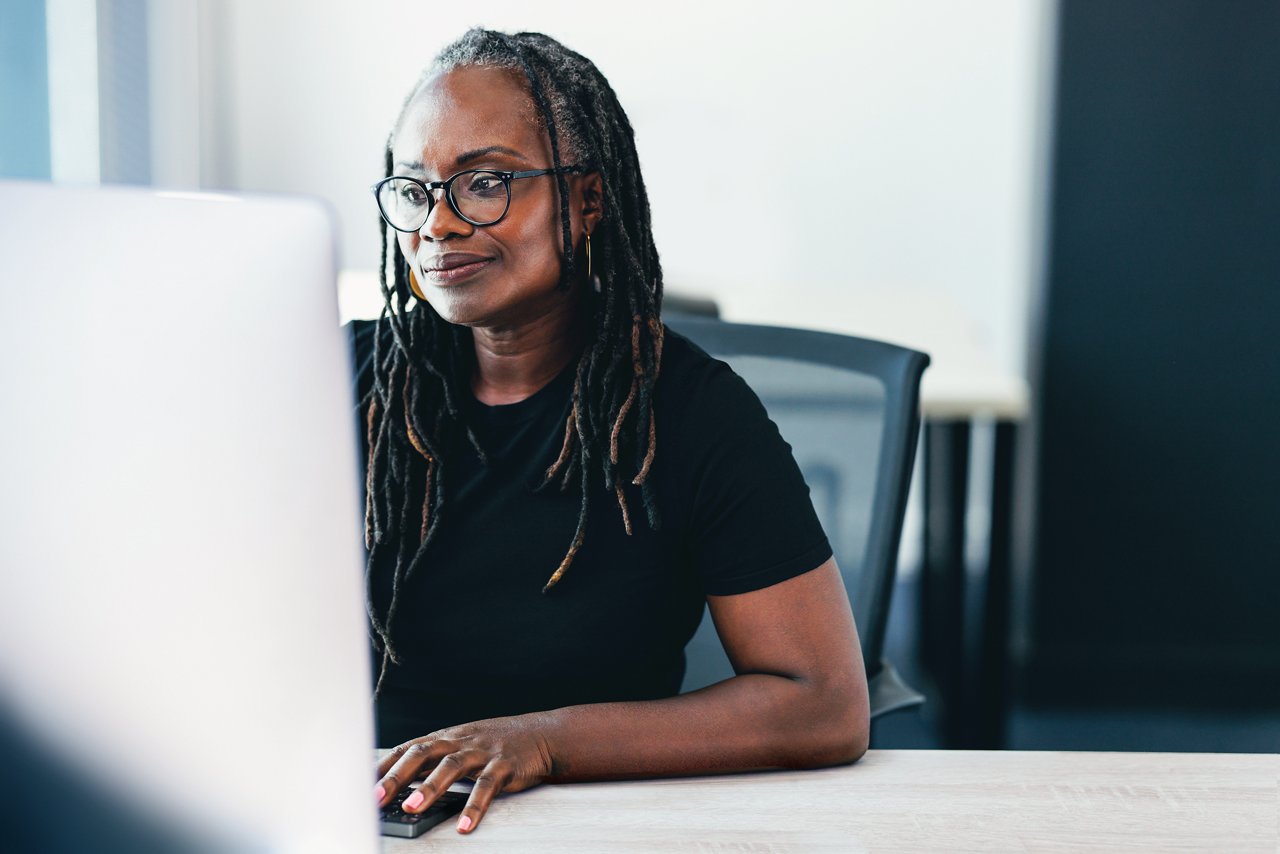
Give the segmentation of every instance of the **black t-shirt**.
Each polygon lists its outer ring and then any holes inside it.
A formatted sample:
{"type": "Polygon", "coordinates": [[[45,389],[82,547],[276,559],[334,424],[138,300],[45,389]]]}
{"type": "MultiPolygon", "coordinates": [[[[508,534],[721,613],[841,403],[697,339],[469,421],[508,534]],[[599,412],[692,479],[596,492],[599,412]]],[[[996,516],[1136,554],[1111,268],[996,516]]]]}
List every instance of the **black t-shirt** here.
{"type": "MultiPolygon", "coordinates": [[[[466,415],[489,458],[487,467],[467,444],[446,461],[445,502],[440,528],[414,577],[401,592],[393,638],[403,663],[390,666],[377,706],[378,743],[386,747],[462,722],[595,702],[662,698],[678,693],[684,672],[684,647],[698,626],[706,596],[736,594],[763,588],[816,568],[833,554],[790,450],[756,396],[729,367],[668,328],[654,404],[657,444],[650,476],[661,519],[657,532],[648,527],[638,487],[626,487],[634,534],[628,537],[613,493],[593,495],[584,543],[562,580],[545,595],[541,589],[565,555],[576,530],[581,500],[578,488],[534,490],[561,449],[575,365],[533,395],[513,405],[487,406],[464,391],[466,415]]],[[[372,386],[373,321],[355,321],[350,327],[358,400],[372,386]]],[[[391,567],[380,567],[374,576],[374,602],[389,598],[391,567]]]]}

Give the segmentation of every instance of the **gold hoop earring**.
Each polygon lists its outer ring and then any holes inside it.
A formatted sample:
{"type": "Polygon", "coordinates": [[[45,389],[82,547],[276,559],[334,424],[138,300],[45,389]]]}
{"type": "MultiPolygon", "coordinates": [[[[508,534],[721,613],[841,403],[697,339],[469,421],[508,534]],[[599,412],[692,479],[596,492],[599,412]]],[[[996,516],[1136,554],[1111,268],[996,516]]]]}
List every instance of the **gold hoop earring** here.
{"type": "Polygon", "coordinates": [[[409,287],[414,296],[419,300],[423,302],[427,301],[416,279],[416,276],[411,268],[409,271],[409,287]]]}
{"type": "Polygon", "coordinates": [[[587,267],[586,276],[591,285],[594,292],[598,294],[602,292],[602,285],[598,275],[593,275],[592,268],[591,245],[589,232],[585,236],[585,249],[587,261],[587,267]]]}

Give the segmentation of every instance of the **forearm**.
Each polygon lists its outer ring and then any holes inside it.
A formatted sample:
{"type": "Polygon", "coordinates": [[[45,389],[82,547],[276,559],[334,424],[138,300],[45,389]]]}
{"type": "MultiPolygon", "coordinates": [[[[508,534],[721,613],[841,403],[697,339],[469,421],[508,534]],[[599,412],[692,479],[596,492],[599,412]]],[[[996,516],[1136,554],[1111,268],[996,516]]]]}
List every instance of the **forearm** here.
{"type": "Polygon", "coordinates": [[[572,781],[707,774],[774,768],[818,767],[856,761],[867,747],[868,719],[865,682],[857,684],[855,675],[841,683],[821,685],[780,675],[746,674],[690,694],[659,700],[581,705],[524,716],[544,734],[552,766],[552,781],[572,781]]]}

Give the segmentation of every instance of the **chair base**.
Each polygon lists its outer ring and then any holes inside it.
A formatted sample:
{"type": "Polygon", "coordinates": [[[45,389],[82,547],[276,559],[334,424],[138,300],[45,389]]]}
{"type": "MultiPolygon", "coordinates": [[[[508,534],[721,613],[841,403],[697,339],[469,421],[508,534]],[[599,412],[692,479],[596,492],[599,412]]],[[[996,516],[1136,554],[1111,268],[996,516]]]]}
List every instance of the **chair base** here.
{"type": "Polygon", "coordinates": [[[879,672],[868,680],[870,707],[870,715],[872,719],[891,712],[924,704],[925,697],[905,683],[890,663],[882,660],[879,672]]]}

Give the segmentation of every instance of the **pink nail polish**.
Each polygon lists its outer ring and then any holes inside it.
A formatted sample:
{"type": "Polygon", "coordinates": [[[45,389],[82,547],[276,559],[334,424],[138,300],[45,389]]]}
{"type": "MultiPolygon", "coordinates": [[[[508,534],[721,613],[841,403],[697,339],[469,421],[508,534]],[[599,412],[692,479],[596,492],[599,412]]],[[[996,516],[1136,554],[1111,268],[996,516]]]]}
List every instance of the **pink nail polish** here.
{"type": "Polygon", "coordinates": [[[375,803],[380,803],[386,795],[385,787],[380,784],[376,785],[374,790],[375,794],[375,803]]]}
{"type": "Polygon", "coordinates": [[[466,815],[462,815],[458,821],[457,826],[458,831],[463,832],[470,830],[473,825],[473,822],[470,816],[466,815]]]}
{"type": "Polygon", "coordinates": [[[425,799],[423,795],[420,791],[416,791],[406,799],[403,804],[403,808],[409,810],[415,809],[421,805],[425,799]]]}

